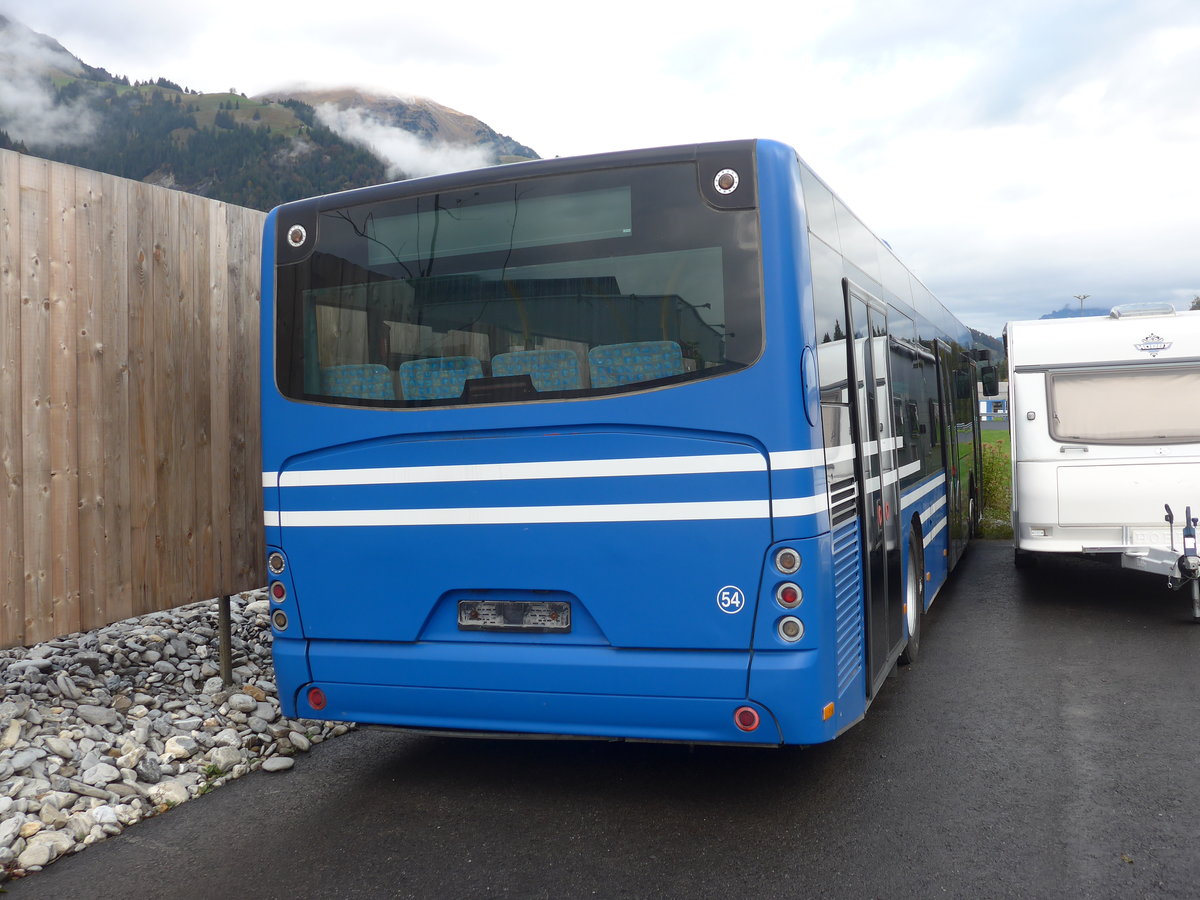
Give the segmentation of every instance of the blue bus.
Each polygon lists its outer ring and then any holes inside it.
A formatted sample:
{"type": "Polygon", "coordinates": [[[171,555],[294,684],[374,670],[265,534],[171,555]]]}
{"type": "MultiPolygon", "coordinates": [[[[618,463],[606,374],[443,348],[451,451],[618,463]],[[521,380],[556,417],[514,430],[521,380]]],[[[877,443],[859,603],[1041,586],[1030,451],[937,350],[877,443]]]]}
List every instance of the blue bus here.
{"type": "Polygon", "coordinates": [[[893,666],[917,656],[921,618],[976,528],[980,507],[976,366],[970,334],[788,147],[758,139],[528,162],[387,184],[286,204],[269,214],[264,237],[261,355],[265,517],[276,677],[286,715],[450,732],[773,745],[826,742],[862,718],[893,666]]]}

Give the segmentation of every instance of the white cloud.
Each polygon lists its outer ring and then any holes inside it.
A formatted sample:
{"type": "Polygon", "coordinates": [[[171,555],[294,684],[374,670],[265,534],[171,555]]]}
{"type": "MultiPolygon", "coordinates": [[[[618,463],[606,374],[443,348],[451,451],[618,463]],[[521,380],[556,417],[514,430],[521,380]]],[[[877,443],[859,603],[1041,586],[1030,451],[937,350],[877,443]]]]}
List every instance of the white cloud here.
{"type": "Polygon", "coordinates": [[[426,140],[401,128],[389,125],[361,109],[340,109],[332,104],[321,104],[316,109],[318,120],[340,136],[364,146],[389,165],[389,177],[417,177],[479,168],[492,164],[494,154],[488,148],[440,143],[426,140]]]}
{"type": "Polygon", "coordinates": [[[6,131],[11,138],[30,144],[78,144],[88,139],[94,131],[95,122],[82,97],[59,105],[47,74],[51,69],[72,73],[79,71],[78,61],[60,49],[48,44],[20,25],[13,25],[3,31],[3,44],[0,48],[0,130],[6,131]]]}

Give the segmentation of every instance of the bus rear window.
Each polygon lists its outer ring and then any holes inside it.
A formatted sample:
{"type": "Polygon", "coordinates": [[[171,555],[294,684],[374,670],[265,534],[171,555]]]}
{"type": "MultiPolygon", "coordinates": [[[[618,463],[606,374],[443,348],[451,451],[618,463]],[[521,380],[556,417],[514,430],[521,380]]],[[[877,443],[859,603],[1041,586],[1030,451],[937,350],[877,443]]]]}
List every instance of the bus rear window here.
{"type": "Polygon", "coordinates": [[[281,391],[294,399],[364,406],[412,407],[579,398],[672,385],[728,372],[752,363],[762,348],[756,213],[752,210],[716,210],[702,202],[692,165],[670,165],[609,172],[595,172],[486,185],[320,211],[315,251],[303,261],[278,267],[276,371],[281,391]]]}
{"type": "Polygon", "coordinates": [[[1200,370],[1163,366],[1052,373],[1047,375],[1051,415],[1050,434],[1056,441],[1106,444],[1180,443],[1200,441],[1200,408],[1190,401],[1200,390],[1200,370]]]}

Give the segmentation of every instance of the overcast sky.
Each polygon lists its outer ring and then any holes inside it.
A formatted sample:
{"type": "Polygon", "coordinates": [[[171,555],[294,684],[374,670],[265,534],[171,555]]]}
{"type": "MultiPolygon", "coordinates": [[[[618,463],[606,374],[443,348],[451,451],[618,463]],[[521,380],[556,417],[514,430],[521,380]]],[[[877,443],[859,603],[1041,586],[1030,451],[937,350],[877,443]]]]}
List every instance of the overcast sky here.
{"type": "Polygon", "coordinates": [[[471,0],[432,4],[299,0],[271,4],[226,0],[179,6],[156,0],[0,0],[0,12],[56,39],[83,61],[137,81],[163,76],[195,90],[254,94],[289,85],[354,86],[405,97],[422,96],[471,115],[548,157],[707,140],[765,136],[790,143],[961,319],[996,336],[1008,319],[1035,317],[1089,293],[1088,306],[1165,299],[1184,309],[1200,289],[1200,4],[1189,0],[859,0],[665,4],[616,0],[578,6],[564,2],[471,0]]]}

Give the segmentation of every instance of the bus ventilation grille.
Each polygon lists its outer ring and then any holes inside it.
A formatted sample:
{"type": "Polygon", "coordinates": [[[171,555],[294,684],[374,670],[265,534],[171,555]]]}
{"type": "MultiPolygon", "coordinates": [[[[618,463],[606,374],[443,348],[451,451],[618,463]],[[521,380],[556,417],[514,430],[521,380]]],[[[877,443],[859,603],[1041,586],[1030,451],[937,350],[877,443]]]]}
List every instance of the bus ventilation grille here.
{"type": "Polygon", "coordinates": [[[830,490],[831,522],[836,527],[849,520],[853,519],[857,511],[857,486],[853,478],[847,478],[833,483],[830,490]]]}
{"type": "Polygon", "coordinates": [[[841,696],[861,671],[863,652],[862,640],[863,628],[861,590],[862,569],[859,546],[859,530],[857,520],[852,520],[833,532],[833,564],[836,610],[838,696],[841,696]]]}

